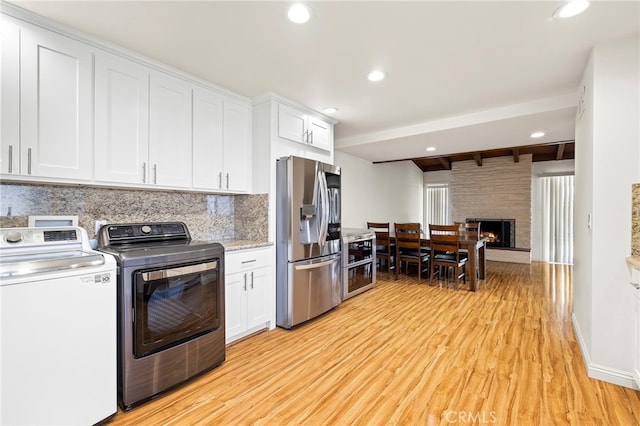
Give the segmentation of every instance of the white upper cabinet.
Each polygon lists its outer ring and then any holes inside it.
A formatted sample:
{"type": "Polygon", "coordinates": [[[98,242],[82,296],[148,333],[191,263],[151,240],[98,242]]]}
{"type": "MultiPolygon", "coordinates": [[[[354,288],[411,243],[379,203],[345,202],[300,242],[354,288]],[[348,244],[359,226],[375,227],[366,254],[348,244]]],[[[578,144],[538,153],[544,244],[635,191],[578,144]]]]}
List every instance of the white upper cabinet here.
{"type": "Polygon", "coordinates": [[[223,187],[223,126],[223,98],[217,93],[196,89],[193,94],[193,188],[217,190],[223,187]]]}
{"type": "Polygon", "coordinates": [[[20,62],[21,66],[20,95],[21,102],[20,119],[20,174],[30,176],[60,178],[72,180],[90,180],[92,176],[92,51],[87,45],[45,30],[28,25],[21,26],[20,36],[21,42],[20,62]]]}
{"type": "Polygon", "coordinates": [[[1,61],[0,72],[1,78],[0,99],[1,103],[0,128],[1,149],[0,154],[0,174],[20,174],[20,122],[19,118],[20,98],[19,84],[20,80],[20,35],[19,27],[8,21],[1,21],[0,32],[0,47],[1,61]]]}
{"type": "Polygon", "coordinates": [[[245,192],[249,191],[250,139],[250,122],[251,112],[250,105],[232,101],[215,92],[195,89],[193,103],[193,187],[197,189],[205,189],[223,192],[245,192]]]}
{"type": "Polygon", "coordinates": [[[165,74],[152,72],[149,68],[123,58],[100,52],[95,59],[95,181],[182,188],[190,188],[191,181],[191,86],[183,81],[165,74]]]}
{"type": "Polygon", "coordinates": [[[142,66],[114,55],[100,53],[95,56],[95,179],[98,181],[140,184],[147,182],[147,174],[149,155],[149,70],[142,66]]]}
{"type": "Polygon", "coordinates": [[[109,184],[124,187],[148,187],[233,193],[249,193],[251,180],[251,130],[252,109],[250,101],[160,64],[110,46],[102,46],[95,40],[80,41],[76,32],[68,38],[60,27],[50,31],[23,21],[20,16],[2,12],[0,16],[0,95],[0,173],[3,179],[25,181],[109,184]]]}
{"type": "Polygon", "coordinates": [[[224,118],[223,135],[224,145],[223,149],[225,174],[225,188],[230,191],[247,192],[249,191],[251,155],[250,153],[251,135],[251,107],[248,103],[246,104],[225,100],[224,105],[224,118]]]}
{"type": "Polygon", "coordinates": [[[307,144],[307,115],[305,112],[295,109],[281,103],[278,107],[278,136],[287,139],[297,142],[307,144]]]}
{"type": "Polygon", "coordinates": [[[293,108],[287,105],[279,104],[278,109],[278,136],[282,138],[290,140],[317,148],[330,151],[333,149],[333,125],[322,120],[305,111],[293,108]]]}
{"type": "Polygon", "coordinates": [[[308,116],[309,144],[314,147],[326,150],[333,150],[333,125],[313,116],[308,116]]]}
{"type": "Polygon", "coordinates": [[[184,81],[166,74],[153,72],[151,76],[150,85],[149,153],[148,180],[151,184],[172,187],[191,187],[192,150],[192,87],[184,81]]]}

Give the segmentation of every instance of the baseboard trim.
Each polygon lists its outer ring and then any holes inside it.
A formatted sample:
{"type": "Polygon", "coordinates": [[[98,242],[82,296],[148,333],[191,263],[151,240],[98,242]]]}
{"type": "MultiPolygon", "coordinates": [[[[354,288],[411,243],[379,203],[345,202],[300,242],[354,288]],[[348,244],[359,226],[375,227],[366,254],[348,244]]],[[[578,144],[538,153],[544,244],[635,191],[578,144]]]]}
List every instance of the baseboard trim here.
{"type": "Polygon", "coordinates": [[[574,330],[587,372],[588,377],[621,386],[637,390],[640,390],[640,388],[635,381],[631,372],[619,370],[593,363],[590,357],[590,353],[587,347],[582,333],[574,313],[571,316],[574,330]]]}

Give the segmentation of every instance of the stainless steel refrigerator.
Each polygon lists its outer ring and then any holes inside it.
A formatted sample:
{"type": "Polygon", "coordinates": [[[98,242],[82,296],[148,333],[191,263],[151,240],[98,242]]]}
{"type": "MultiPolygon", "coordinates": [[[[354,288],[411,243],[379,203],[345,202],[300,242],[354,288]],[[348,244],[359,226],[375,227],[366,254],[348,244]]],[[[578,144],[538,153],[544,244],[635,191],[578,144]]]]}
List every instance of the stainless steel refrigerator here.
{"type": "Polygon", "coordinates": [[[341,234],[341,212],[340,167],[299,157],[290,156],[277,159],[276,218],[276,325],[289,329],[296,325],[315,317],[337,306],[341,302],[340,260],[341,234]]]}

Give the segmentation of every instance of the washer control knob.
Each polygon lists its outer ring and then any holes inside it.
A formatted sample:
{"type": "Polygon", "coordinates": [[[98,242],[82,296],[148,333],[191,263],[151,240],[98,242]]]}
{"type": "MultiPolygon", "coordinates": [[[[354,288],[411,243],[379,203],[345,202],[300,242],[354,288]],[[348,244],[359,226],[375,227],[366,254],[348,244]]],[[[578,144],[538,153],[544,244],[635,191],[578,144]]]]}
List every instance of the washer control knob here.
{"type": "Polygon", "coordinates": [[[11,243],[17,243],[23,240],[23,234],[18,231],[12,231],[7,233],[6,233],[4,238],[6,242],[11,243]]]}
{"type": "Polygon", "coordinates": [[[141,227],[141,231],[143,234],[147,234],[151,233],[152,229],[150,226],[146,225],[145,225],[141,227]]]}

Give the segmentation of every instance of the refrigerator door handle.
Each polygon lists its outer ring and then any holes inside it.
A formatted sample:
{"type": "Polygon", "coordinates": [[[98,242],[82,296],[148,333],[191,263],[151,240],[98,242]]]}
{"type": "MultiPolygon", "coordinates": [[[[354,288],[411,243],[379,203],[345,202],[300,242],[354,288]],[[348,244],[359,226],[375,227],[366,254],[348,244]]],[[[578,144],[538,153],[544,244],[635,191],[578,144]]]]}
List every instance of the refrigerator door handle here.
{"type": "Polygon", "coordinates": [[[319,232],[319,238],[318,243],[320,247],[324,247],[328,233],[327,227],[328,227],[329,210],[328,205],[328,187],[325,174],[323,171],[319,170],[318,172],[319,194],[319,203],[321,207],[320,227],[319,232]]]}
{"type": "Polygon", "coordinates": [[[332,259],[316,263],[307,264],[303,265],[296,265],[293,267],[297,270],[302,270],[315,269],[323,267],[329,265],[338,261],[339,259],[336,257],[332,258],[332,259]]]}

